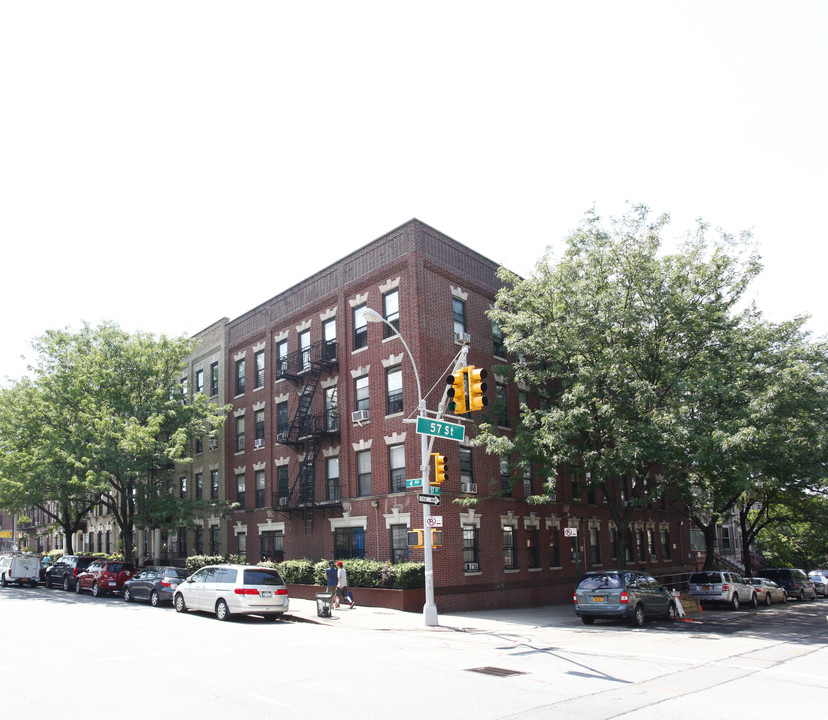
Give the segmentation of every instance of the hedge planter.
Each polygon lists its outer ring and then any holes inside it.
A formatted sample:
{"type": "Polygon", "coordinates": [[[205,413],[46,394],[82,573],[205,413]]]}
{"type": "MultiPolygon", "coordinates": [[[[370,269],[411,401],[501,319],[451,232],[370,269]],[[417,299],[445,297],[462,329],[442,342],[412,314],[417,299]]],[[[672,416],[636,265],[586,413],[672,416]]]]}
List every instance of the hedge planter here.
{"type": "MultiPolygon", "coordinates": [[[[425,601],[425,588],[401,589],[392,589],[349,587],[354,597],[356,606],[379,607],[409,612],[421,612],[425,601]]],[[[297,584],[287,584],[289,597],[308,600],[315,600],[316,593],[325,591],[325,586],[297,584]]]]}

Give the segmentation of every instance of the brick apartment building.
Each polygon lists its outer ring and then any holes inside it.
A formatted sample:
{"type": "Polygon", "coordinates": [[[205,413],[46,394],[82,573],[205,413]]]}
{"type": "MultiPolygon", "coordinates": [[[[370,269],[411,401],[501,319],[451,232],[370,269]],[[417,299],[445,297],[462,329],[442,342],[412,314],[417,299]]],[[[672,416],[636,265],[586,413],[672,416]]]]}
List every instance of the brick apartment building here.
{"type": "MultiPolygon", "coordinates": [[[[489,393],[501,431],[509,433],[522,402],[536,403],[528,387],[518,387],[492,371],[507,362],[487,314],[498,290],[497,264],[417,220],[412,220],[225,325],[225,386],[232,407],[224,437],[226,498],[239,506],[228,515],[227,551],[246,555],[251,563],[264,559],[368,557],[393,561],[422,559],[422,550],[406,548],[406,529],[422,528],[422,510],[415,490],[406,490],[405,479],[420,476],[420,437],[408,419],[416,417],[418,401],[414,373],[402,342],[384,323],[366,323],[362,312],[372,308],[395,326],[406,341],[418,367],[428,408],[435,410],[446,388],[445,379],[464,340],[469,346],[468,363],[489,370],[489,393]]],[[[441,505],[431,511],[443,517],[443,546],[434,552],[435,597],[439,611],[548,603],[569,598],[575,574],[575,542],[581,543],[580,570],[614,564],[611,521],[604,505],[584,489],[583,477],[558,477],[556,503],[530,507],[524,498],[539,492],[545,479],[522,469],[514,484],[511,458],[491,456],[469,444],[477,417],[467,416],[465,443],[438,438],[432,451],[446,455],[449,478],[442,488],[441,505]],[[461,507],[453,499],[477,497],[474,507],[461,507]],[[567,527],[578,529],[578,538],[564,537],[567,527]]],[[[634,525],[632,563],[663,577],[681,571],[690,544],[678,519],[663,509],[642,510],[634,525]]]]}

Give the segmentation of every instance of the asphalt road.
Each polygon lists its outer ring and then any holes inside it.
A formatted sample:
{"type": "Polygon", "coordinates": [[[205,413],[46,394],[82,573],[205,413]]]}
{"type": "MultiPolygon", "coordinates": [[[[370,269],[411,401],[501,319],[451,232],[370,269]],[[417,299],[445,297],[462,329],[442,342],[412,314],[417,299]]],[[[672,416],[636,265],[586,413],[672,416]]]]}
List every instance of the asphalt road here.
{"type": "Polygon", "coordinates": [[[42,588],[0,589],[0,704],[4,718],[137,718],[141,717],[232,718],[310,718],[348,715],[369,720],[469,716],[477,720],[555,718],[715,719],[748,716],[787,717],[793,706],[819,708],[828,689],[828,600],[743,611],[707,610],[689,623],[648,622],[641,630],[613,622],[584,626],[563,612],[559,623],[541,627],[503,623],[467,631],[460,627],[372,630],[285,621],[274,623],[250,616],[221,623],[209,615],[126,603],[119,598],[96,598],[42,588]]]}

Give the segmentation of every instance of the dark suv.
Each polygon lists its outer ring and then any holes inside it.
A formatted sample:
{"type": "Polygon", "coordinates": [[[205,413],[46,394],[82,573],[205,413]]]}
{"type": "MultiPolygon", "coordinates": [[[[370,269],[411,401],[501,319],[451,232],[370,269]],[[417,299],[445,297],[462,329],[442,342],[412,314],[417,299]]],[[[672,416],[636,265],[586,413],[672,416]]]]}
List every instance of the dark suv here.
{"type": "Polygon", "coordinates": [[[44,581],[46,587],[61,587],[67,591],[75,588],[76,580],[77,575],[85,570],[96,558],[88,556],[68,555],[64,555],[49,567],[46,573],[44,581]]]}
{"type": "Polygon", "coordinates": [[[774,581],[785,589],[789,598],[797,599],[802,602],[807,598],[814,600],[818,596],[813,582],[803,570],[792,568],[769,568],[757,571],[753,574],[757,576],[764,577],[774,581]]]}

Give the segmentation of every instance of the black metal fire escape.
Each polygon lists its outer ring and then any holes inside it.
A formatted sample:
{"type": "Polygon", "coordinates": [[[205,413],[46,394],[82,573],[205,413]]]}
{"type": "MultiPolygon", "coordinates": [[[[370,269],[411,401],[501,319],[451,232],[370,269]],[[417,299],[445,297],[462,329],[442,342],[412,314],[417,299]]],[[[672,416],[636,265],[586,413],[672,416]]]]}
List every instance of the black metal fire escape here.
{"type": "Polygon", "coordinates": [[[273,493],[273,503],[274,509],[288,516],[301,511],[306,532],[313,530],[316,512],[324,514],[342,509],[337,491],[335,498],[328,497],[327,487],[317,492],[316,483],[316,460],[324,441],[339,435],[339,421],[336,407],[327,408],[323,413],[314,415],[313,402],[322,375],[337,367],[336,341],[328,341],[309,346],[280,359],[277,365],[277,377],[286,379],[300,388],[297,408],[287,427],[277,432],[277,442],[294,447],[301,458],[298,469],[287,494],[277,491],[273,493]]]}

